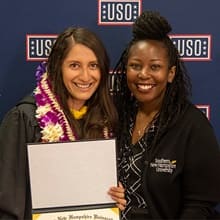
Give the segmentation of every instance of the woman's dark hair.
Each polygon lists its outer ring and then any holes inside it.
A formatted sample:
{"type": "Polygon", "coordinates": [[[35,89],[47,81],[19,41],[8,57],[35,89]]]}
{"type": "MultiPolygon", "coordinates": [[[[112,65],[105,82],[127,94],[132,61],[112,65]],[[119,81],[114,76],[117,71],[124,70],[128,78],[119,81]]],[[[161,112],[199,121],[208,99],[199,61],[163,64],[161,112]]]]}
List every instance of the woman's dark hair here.
{"type": "Polygon", "coordinates": [[[50,77],[52,89],[58,98],[65,114],[69,122],[76,132],[79,138],[103,138],[103,128],[106,126],[114,132],[115,126],[117,119],[117,114],[110,95],[109,90],[108,84],[109,64],[109,58],[105,48],[102,42],[96,34],[85,28],[78,28],[70,27],[63,31],[57,38],[51,50],[48,60],[47,68],[49,79],[50,77]],[[61,68],[64,60],[71,49],[75,44],[81,44],[91,49],[97,57],[98,63],[100,67],[101,77],[100,85],[98,86],[97,90],[89,100],[87,101],[88,111],[83,120],[75,120],[70,112],[69,108],[67,104],[67,99],[69,95],[68,91],[63,83],[62,72],[61,68]],[[83,123],[83,126],[80,126],[80,123],[83,123]]]}
{"type": "Polygon", "coordinates": [[[123,52],[117,64],[113,71],[115,75],[115,101],[116,105],[119,110],[119,115],[120,121],[119,125],[121,130],[126,130],[126,127],[128,127],[128,119],[134,110],[133,106],[136,102],[136,99],[132,95],[128,88],[127,84],[126,75],[126,67],[129,54],[130,48],[139,41],[144,40],[156,40],[162,42],[167,51],[169,68],[176,65],[176,73],[173,82],[167,84],[166,94],[165,94],[161,109],[159,113],[159,124],[156,136],[154,141],[159,140],[160,136],[167,127],[172,126],[184,111],[187,103],[191,94],[191,84],[190,79],[187,73],[185,66],[180,57],[177,49],[168,35],[172,29],[168,21],[157,12],[149,11],[145,11],[139,16],[133,25],[132,34],[133,32],[133,37],[127,47],[123,52]],[[126,112],[121,113],[121,109],[126,109],[126,112]],[[126,126],[123,129],[122,126],[126,126]]]}

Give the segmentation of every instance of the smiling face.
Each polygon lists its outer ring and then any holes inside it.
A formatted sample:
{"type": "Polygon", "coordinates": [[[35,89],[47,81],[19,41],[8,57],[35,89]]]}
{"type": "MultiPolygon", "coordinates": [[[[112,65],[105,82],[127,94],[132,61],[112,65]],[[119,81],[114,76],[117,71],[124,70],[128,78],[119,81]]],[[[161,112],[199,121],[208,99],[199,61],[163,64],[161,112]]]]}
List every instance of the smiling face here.
{"type": "Polygon", "coordinates": [[[85,103],[96,91],[100,83],[101,78],[101,74],[97,58],[92,50],[82,44],[74,44],[73,46],[65,58],[62,65],[62,75],[64,84],[67,89],[69,93],[68,103],[69,107],[79,110],[85,103]]]}
{"type": "Polygon", "coordinates": [[[168,63],[169,62],[167,53],[166,49],[161,42],[154,40],[142,40],[144,41],[139,41],[132,46],[131,47],[128,55],[127,68],[127,80],[128,86],[131,91],[138,101],[147,104],[161,104],[165,93],[168,81],[170,84],[173,80],[175,75],[175,66],[169,68],[168,63]]]}

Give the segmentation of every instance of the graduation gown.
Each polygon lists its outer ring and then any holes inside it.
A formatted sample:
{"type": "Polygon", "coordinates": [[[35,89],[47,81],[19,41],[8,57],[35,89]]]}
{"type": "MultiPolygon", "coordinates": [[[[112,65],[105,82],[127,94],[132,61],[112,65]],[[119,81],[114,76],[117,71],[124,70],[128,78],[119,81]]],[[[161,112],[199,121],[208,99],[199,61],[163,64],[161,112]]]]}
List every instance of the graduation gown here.
{"type": "Polygon", "coordinates": [[[27,143],[39,142],[41,137],[40,130],[35,115],[36,106],[35,101],[33,96],[27,96],[8,112],[5,116],[0,126],[0,219],[13,219],[22,220],[31,219],[31,201],[29,181],[28,171],[27,150],[27,143]]]}

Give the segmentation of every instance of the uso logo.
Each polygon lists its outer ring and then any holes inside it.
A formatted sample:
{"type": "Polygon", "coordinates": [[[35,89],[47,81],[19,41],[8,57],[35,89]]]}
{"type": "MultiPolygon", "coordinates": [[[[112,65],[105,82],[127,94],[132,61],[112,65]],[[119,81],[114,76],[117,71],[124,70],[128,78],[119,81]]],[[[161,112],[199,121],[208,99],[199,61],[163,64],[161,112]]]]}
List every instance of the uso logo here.
{"type": "Polygon", "coordinates": [[[99,0],[98,3],[98,25],[131,25],[137,18],[140,15],[141,11],[141,4],[142,0],[99,0]]]}
{"type": "Polygon", "coordinates": [[[210,61],[211,59],[211,35],[204,35],[206,34],[199,35],[195,34],[191,35],[183,34],[185,35],[169,35],[172,40],[174,44],[178,50],[182,59],[186,61],[210,61]]]}
{"type": "Polygon", "coordinates": [[[57,37],[57,35],[47,35],[41,34],[37,35],[31,34],[27,34],[26,37],[26,61],[41,61],[46,60],[50,52],[51,48],[57,37]]]}
{"type": "Polygon", "coordinates": [[[196,104],[198,105],[194,105],[203,112],[210,121],[210,106],[208,105],[202,105],[196,104]]]}

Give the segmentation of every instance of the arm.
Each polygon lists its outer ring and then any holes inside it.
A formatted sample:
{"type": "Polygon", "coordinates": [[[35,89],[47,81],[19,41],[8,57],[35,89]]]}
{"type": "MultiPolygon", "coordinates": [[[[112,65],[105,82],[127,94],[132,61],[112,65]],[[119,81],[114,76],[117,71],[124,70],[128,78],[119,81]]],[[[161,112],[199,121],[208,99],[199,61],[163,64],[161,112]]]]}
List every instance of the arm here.
{"type": "Polygon", "coordinates": [[[33,136],[33,126],[27,116],[24,112],[15,107],[6,115],[2,122],[0,126],[0,174],[1,178],[0,189],[0,219],[25,219],[27,209],[30,213],[31,209],[29,191],[28,177],[26,149],[26,144],[33,136]]]}
{"type": "Polygon", "coordinates": [[[196,126],[193,127],[190,132],[190,140],[187,147],[185,154],[185,161],[183,177],[184,203],[180,219],[207,219],[214,212],[213,208],[220,200],[220,157],[219,146],[218,144],[212,128],[208,121],[204,120],[196,120],[196,126]]]}

